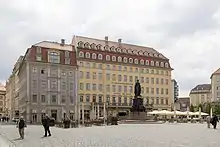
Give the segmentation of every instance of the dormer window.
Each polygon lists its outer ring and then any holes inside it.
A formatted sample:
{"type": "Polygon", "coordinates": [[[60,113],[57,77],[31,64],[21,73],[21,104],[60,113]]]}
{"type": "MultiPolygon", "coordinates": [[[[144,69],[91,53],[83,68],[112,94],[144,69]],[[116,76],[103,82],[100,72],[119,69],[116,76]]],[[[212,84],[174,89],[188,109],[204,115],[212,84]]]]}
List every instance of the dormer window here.
{"type": "Polygon", "coordinates": [[[122,57],[120,55],[118,58],[118,62],[122,62],[122,57]]]}
{"type": "Polygon", "coordinates": [[[79,57],[82,57],[83,59],[84,55],[84,54],[81,50],[79,53],[79,57]]]}
{"type": "Polygon", "coordinates": [[[168,66],[168,63],[165,63],[165,67],[168,68],[169,64],[168,66]]]}
{"type": "Polygon", "coordinates": [[[113,45],[110,49],[111,51],[116,52],[115,47],[113,45]]]}
{"type": "Polygon", "coordinates": [[[131,58],[129,58],[129,63],[133,63],[133,59],[131,58]]]}
{"type": "Polygon", "coordinates": [[[138,64],[138,59],[135,59],[134,62],[136,64],[138,64]]]}
{"type": "Polygon", "coordinates": [[[86,58],[90,58],[90,53],[88,51],[86,54],[86,58]]]}
{"type": "Polygon", "coordinates": [[[98,59],[101,60],[102,60],[102,54],[98,54],[98,59]]]}
{"type": "Polygon", "coordinates": [[[112,56],[112,61],[116,61],[116,57],[114,56],[112,56]]]}
{"type": "Polygon", "coordinates": [[[78,47],[83,48],[83,42],[80,41],[78,44],[78,47]]]}
{"type": "Polygon", "coordinates": [[[128,51],[129,54],[132,54],[132,50],[130,48],[128,51]]]}
{"type": "Polygon", "coordinates": [[[89,43],[87,41],[84,46],[85,48],[89,49],[90,47],[89,43]]]}
{"type": "Polygon", "coordinates": [[[101,50],[101,45],[99,45],[101,44],[97,45],[97,49],[100,50],[101,50]]]}
{"type": "Polygon", "coordinates": [[[158,57],[158,55],[156,54],[154,54],[154,57],[158,57]]]}
{"type": "Polygon", "coordinates": [[[141,51],[139,51],[139,55],[143,55],[143,52],[141,51]]]}
{"type": "Polygon", "coordinates": [[[127,53],[126,49],[123,49],[123,53],[127,53]]]}
{"type": "Polygon", "coordinates": [[[127,63],[127,57],[124,57],[123,60],[124,63],[127,63]]]}
{"type": "Polygon", "coordinates": [[[37,47],[37,54],[41,54],[41,47],[37,47]]]}
{"type": "Polygon", "coordinates": [[[117,48],[117,52],[121,53],[121,49],[119,48],[117,48]]]}
{"type": "Polygon", "coordinates": [[[96,53],[93,53],[92,55],[92,59],[96,59],[97,57],[96,53]]]}
{"type": "Polygon", "coordinates": [[[107,44],[104,48],[104,50],[109,51],[110,51],[109,46],[107,44]]]}
{"type": "Polygon", "coordinates": [[[149,55],[148,52],[144,52],[144,55],[147,56],[149,55]]]}
{"type": "Polygon", "coordinates": [[[95,44],[93,42],[91,45],[91,49],[97,49],[95,44]]]}

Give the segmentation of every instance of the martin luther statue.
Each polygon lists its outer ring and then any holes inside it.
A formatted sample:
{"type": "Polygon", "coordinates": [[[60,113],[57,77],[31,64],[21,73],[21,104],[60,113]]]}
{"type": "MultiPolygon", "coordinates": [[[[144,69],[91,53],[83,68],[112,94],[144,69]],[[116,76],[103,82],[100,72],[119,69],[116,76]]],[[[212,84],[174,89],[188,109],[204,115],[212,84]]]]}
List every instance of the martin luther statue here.
{"type": "Polygon", "coordinates": [[[134,92],[135,90],[134,95],[135,93],[135,98],[137,98],[137,97],[142,95],[140,95],[141,93],[141,86],[139,82],[139,80],[137,80],[136,84],[135,82],[135,87],[134,92]]]}

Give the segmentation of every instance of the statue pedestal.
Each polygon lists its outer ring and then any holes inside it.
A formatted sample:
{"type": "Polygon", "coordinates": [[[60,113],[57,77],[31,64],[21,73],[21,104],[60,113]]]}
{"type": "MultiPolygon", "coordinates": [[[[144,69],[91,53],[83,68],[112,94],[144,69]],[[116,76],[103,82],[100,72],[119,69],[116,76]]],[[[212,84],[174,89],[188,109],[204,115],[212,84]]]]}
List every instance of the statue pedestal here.
{"type": "Polygon", "coordinates": [[[133,99],[133,104],[131,110],[131,112],[145,112],[145,108],[143,104],[143,98],[140,96],[136,97],[133,99]]]}

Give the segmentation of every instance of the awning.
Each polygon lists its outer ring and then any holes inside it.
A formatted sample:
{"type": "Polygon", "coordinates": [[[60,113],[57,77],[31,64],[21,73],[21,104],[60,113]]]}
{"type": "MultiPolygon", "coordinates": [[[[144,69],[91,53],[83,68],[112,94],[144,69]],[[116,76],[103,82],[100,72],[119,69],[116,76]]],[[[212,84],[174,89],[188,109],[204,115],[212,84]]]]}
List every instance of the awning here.
{"type": "Polygon", "coordinates": [[[46,111],[44,110],[42,110],[41,113],[46,113],[46,111]]]}
{"type": "Polygon", "coordinates": [[[74,113],[74,111],[72,110],[70,110],[70,113],[74,113]]]}
{"type": "Polygon", "coordinates": [[[37,110],[32,110],[32,113],[37,113],[37,110]]]}

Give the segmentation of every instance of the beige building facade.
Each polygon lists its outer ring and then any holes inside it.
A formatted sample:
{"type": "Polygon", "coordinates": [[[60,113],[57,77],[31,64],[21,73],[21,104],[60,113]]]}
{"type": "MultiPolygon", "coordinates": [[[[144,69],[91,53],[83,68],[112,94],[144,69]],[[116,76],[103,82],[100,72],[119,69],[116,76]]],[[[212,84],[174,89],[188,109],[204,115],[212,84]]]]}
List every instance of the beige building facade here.
{"type": "Polygon", "coordinates": [[[6,116],[6,97],[5,99],[6,95],[6,90],[4,85],[0,84],[0,118],[4,116],[6,116]]]}
{"type": "Polygon", "coordinates": [[[191,90],[189,95],[190,99],[190,104],[194,106],[198,106],[199,104],[208,103],[206,102],[211,102],[212,100],[211,84],[202,84],[198,85],[191,90]]]}
{"type": "Polygon", "coordinates": [[[210,80],[211,78],[211,82],[212,88],[211,86],[212,96],[212,101],[220,101],[220,68],[217,70],[212,74],[210,80]]]}

